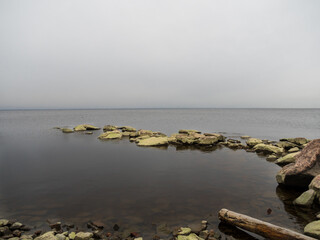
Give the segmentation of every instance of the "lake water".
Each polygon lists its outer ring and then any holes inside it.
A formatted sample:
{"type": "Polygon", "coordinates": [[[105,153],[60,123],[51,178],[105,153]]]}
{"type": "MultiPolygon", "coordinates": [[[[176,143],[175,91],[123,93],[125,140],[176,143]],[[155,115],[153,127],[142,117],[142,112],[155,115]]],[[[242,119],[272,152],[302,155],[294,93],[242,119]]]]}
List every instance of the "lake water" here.
{"type": "Polygon", "coordinates": [[[226,136],[237,138],[243,134],[264,139],[275,140],[285,137],[305,137],[312,139],[320,137],[320,109],[134,109],[130,110],[70,110],[0,111],[0,217],[16,219],[38,229],[47,228],[46,219],[53,219],[75,223],[81,230],[88,220],[98,220],[104,223],[107,231],[112,231],[112,227],[116,222],[122,231],[131,228],[141,232],[146,239],[151,239],[158,224],[167,223],[169,227],[182,226],[205,219],[209,221],[209,227],[222,232],[223,237],[232,235],[237,239],[257,239],[244,232],[233,231],[220,224],[216,214],[223,207],[301,232],[306,223],[314,219],[316,214],[320,209],[316,207],[309,210],[302,210],[292,205],[292,200],[300,194],[299,190],[279,188],[274,177],[280,168],[254,153],[248,153],[243,150],[234,151],[227,148],[219,148],[203,151],[196,149],[181,149],[170,146],[166,148],[140,148],[126,139],[111,141],[100,141],[96,138],[102,131],[95,131],[92,136],[81,133],[64,134],[52,127],[59,126],[73,127],[79,124],[87,123],[102,127],[107,124],[126,125],[170,134],[182,129],[195,129],[205,132],[222,132],[226,136]],[[268,208],[272,209],[271,215],[266,212],[268,208]]]}

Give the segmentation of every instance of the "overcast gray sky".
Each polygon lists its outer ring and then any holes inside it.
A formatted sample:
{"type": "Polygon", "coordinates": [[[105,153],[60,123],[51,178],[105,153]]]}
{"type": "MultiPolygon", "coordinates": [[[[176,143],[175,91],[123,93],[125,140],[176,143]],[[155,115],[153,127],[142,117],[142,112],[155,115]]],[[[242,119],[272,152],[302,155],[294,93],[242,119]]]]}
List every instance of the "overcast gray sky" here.
{"type": "Polygon", "coordinates": [[[219,1],[195,0],[115,0],[111,1],[107,0],[53,0],[0,0],[0,108],[110,108],[135,107],[320,107],[320,0],[249,0],[223,0],[219,1]]]}

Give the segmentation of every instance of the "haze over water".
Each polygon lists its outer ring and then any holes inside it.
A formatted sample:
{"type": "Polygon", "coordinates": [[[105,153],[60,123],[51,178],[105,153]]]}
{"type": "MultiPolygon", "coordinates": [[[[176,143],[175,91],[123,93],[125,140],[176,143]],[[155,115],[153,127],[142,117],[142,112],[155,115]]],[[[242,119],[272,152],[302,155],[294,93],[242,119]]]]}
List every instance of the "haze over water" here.
{"type": "Polygon", "coordinates": [[[96,138],[102,130],[86,135],[81,133],[65,134],[52,127],[59,126],[73,127],[78,124],[89,123],[101,127],[107,124],[124,125],[172,134],[183,128],[195,129],[205,132],[223,132],[224,135],[238,139],[242,134],[264,139],[275,140],[285,137],[305,137],[311,139],[320,137],[320,109],[132,109],[128,110],[68,110],[0,111],[0,217],[14,218],[38,228],[44,227],[47,217],[75,223],[82,228],[88,220],[102,220],[110,230],[116,222],[123,229],[133,227],[150,237],[154,232],[154,224],[166,222],[170,226],[180,226],[207,218],[214,229],[218,226],[217,211],[224,207],[256,217],[282,226],[301,231],[306,223],[314,219],[315,213],[319,209],[313,209],[308,212],[301,212],[289,204],[300,192],[285,190],[278,187],[275,178],[276,172],[281,168],[254,153],[248,153],[243,150],[234,151],[226,148],[220,148],[204,151],[171,147],[166,149],[156,148],[141,148],[125,139],[117,141],[100,141],[96,138]],[[267,208],[272,208],[272,214],[267,214],[267,208]]]}

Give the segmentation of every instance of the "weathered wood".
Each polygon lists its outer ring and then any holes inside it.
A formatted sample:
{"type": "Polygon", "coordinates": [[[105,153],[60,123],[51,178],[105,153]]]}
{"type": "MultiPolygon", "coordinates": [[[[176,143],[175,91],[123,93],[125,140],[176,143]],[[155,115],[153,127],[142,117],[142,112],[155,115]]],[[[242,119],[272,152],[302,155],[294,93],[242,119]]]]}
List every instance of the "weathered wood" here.
{"type": "Polygon", "coordinates": [[[219,219],[224,222],[232,225],[246,230],[257,234],[272,240],[315,240],[314,238],[295,232],[291,230],[268,223],[248,216],[231,211],[227,209],[221,209],[219,212],[219,219]]]}

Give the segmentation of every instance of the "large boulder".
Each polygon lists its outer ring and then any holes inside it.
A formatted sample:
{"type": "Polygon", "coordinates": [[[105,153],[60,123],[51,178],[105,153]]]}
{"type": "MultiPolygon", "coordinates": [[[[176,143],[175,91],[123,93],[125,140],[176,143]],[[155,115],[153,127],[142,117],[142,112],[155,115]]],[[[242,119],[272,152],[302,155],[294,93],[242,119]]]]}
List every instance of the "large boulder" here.
{"type": "Polygon", "coordinates": [[[168,142],[168,138],[166,137],[151,137],[144,139],[140,140],[137,144],[139,146],[164,146],[169,144],[168,142]]]}
{"type": "Polygon", "coordinates": [[[304,187],[308,186],[312,179],[320,173],[320,139],[315,139],[306,145],[301,152],[299,152],[295,157],[296,161],[283,167],[278,173],[276,177],[277,182],[280,184],[291,186],[304,187]]]}
{"type": "Polygon", "coordinates": [[[261,144],[262,142],[262,140],[255,138],[249,138],[246,142],[246,143],[249,147],[253,147],[258,144],[261,144]]]}
{"type": "Polygon", "coordinates": [[[121,139],[122,137],[122,133],[120,131],[116,130],[114,131],[110,131],[102,133],[102,134],[97,138],[102,140],[115,139],[121,139]]]}
{"type": "Polygon", "coordinates": [[[281,148],[271,145],[260,143],[256,145],[255,145],[253,149],[257,152],[272,153],[279,154],[281,154],[285,151],[283,150],[285,149],[281,148]]]}
{"type": "Polygon", "coordinates": [[[297,152],[293,153],[292,153],[285,155],[286,156],[280,158],[275,161],[275,163],[279,165],[280,166],[284,166],[291,163],[294,163],[296,159],[295,160],[295,156],[299,153],[297,152]]]}
{"type": "Polygon", "coordinates": [[[101,129],[98,127],[92,126],[94,125],[86,124],[82,124],[77,126],[73,129],[76,131],[80,131],[93,130],[97,130],[101,129]]]}

